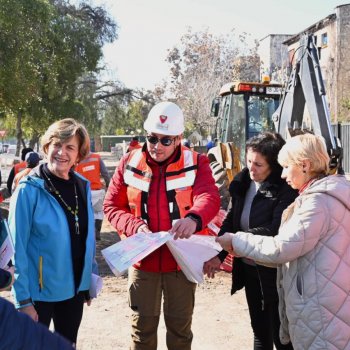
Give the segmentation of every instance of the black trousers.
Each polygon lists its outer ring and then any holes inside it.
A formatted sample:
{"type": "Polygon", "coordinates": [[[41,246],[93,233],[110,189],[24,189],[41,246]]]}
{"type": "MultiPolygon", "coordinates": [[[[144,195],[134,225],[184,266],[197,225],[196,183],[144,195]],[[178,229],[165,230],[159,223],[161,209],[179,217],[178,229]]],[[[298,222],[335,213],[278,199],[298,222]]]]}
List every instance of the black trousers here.
{"type": "Polygon", "coordinates": [[[34,304],[39,317],[39,322],[49,327],[51,320],[53,320],[55,331],[63,336],[73,344],[76,344],[78,331],[82,319],[85,297],[83,293],[80,293],[73,297],[73,298],[57,302],[51,302],[35,301],[34,304]]]}
{"type": "Polygon", "coordinates": [[[273,346],[274,344],[277,350],[292,350],[293,348],[291,343],[285,345],[281,344],[279,337],[279,332],[280,322],[278,308],[278,297],[276,283],[276,269],[272,269],[259,266],[253,266],[243,263],[245,276],[245,291],[251,320],[251,324],[254,335],[254,350],[273,350],[273,346]]]}

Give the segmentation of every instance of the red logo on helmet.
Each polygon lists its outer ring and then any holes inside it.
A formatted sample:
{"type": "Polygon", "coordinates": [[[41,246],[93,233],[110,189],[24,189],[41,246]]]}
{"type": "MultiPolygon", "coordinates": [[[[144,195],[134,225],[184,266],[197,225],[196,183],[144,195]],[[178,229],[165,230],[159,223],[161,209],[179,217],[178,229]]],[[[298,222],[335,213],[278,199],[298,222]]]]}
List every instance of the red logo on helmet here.
{"type": "Polygon", "coordinates": [[[168,117],[164,115],[160,115],[159,118],[162,124],[166,122],[164,121],[166,121],[168,117]]]}

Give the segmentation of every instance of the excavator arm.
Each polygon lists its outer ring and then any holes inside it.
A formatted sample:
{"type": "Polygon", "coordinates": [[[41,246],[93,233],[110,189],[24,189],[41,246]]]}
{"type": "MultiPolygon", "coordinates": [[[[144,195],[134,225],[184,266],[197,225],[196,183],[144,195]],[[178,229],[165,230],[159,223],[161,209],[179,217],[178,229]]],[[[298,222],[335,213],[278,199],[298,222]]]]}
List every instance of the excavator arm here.
{"type": "Polygon", "coordinates": [[[311,132],[324,138],[329,155],[331,159],[331,168],[342,172],[341,162],[342,156],[342,149],[339,141],[335,137],[332,130],[330,120],[330,114],[326,98],[326,94],[321,71],[317,48],[314,43],[313,36],[306,34],[301,38],[298,50],[298,57],[289,78],[280,104],[273,116],[276,129],[284,139],[302,132],[311,132]],[[308,116],[311,127],[307,128],[305,119],[307,115],[305,105],[307,108],[308,116]]]}

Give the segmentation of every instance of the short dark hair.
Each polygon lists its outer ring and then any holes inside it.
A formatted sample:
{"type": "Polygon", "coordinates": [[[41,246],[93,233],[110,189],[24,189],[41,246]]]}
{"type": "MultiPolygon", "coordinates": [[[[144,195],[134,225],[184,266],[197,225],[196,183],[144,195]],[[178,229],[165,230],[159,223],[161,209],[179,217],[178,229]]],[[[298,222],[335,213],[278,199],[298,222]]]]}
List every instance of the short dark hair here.
{"type": "Polygon", "coordinates": [[[280,170],[281,168],[277,160],[279,152],[285,143],[285,142],[281,135],[275,132],[263,132],[249,139],[246,144],[246,151],[251,150],[260,153],[266,160],[270,167],[272,171],[280,170]]]}
{"type": "Polygon", "coordinates": [[[27,155],[29,152],[33,152],[33,149],[28,147],[29,148],[23,148],[21,152],[21,160],[24,161],[25,161],[26,154],[27,155]]]}

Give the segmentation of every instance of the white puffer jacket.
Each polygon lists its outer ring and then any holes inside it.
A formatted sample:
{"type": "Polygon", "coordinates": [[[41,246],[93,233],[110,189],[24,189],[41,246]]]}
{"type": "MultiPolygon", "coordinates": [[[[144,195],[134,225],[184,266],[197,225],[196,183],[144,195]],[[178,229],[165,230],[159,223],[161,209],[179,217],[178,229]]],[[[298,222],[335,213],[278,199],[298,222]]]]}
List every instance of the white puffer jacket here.
{"type": "Polygon", "coordinates": [[[274,237],[258,236],[243,232],[239,232],[234,235],[232,241],[233,247],[237,255],[248,257],[264,265],[279,264],[278,271],[277,285],[280,299],[280,309],[281,327],[280,332],[281,340],[284,344],[290,339],[295,349],[318,349],[350,349],[350,183],[342,175],[334,175],[317,180],[298,197],[283,213],[281,226],[278,235],[274,237]]]}

